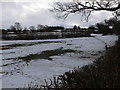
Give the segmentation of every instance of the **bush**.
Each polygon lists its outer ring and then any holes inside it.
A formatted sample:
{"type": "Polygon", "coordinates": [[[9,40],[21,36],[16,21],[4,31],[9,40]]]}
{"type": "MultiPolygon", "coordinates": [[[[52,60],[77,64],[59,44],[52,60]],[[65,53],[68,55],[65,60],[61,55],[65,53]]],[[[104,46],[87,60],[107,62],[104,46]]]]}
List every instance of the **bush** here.
{"type": "Polygon", "coordinates": [[[120,88],[120,39],[119,39],[116,44],[117,45],[115,45],[111,47],[106,51],[105,56],[102,56],[95,61],[94,62],[92,65],[87,65],[81,68],[78,68],[68,72],[66,72],[62,75],[57,76],[59,77],[54,77],[54,79],[52,80],[50,85],[44,86],[46,87],[53,88],[57,89],[56,88],[64,89],[67,88],[65,89],[76,88],[120,88]]]}

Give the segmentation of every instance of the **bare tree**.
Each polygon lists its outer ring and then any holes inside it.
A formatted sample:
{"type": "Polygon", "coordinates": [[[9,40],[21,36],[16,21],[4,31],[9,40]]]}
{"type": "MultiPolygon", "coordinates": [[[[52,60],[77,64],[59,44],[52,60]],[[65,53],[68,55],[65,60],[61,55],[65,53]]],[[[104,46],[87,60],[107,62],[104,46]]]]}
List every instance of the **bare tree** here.
{"type": "Polygon", "coordinates": [[[55,12],[58,18],[64,18],[64,19],[70,15],[72,13],[81,13],[81,15],[86,17],[86,20],[88,20],[88,18],[91,14],[91,12],[96,11],[109,11],[114,12],[116,16],[120,16],[120,0],[74,0],[71,2],[55,2],[53,6],[53,9],[50,10],[53,12],[55,12]]]}
{"type": "Polygon", "coordinates": [[[11,32],[12,31],[16,31],[16,29],[12,24],[10,27],[11,32]]]}
{"type": "Polygon", "coordinates": [[[45,28],[45,26],[40,24],[37,25],[37,30],[40,30],[45,28]]]}
{"type": "Polygon", "coordinates": [[[36,29],[35,26],[30,26],[29,29],[33,31],[37,30],[36,29]]]}
{"type": "Polygon", "coordinates": [[[22,30],[22,27],[20,23],[19,22],[15,22],[14,26],[16,30],[22,30]]]}

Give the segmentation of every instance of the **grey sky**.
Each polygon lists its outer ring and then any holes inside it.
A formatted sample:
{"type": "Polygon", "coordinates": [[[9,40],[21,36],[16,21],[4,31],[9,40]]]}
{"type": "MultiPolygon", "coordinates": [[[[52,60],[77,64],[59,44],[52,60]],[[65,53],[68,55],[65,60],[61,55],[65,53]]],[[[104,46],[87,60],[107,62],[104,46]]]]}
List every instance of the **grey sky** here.
{"type": "MultiPolygon", "coordinates": [[[[56,19],[54,13],[52,13],[47,9],[49,9],[52,7],[50,6],[54,0],[31,0],[32,1],[28,0],[2,0],[0,4],[1,4],[0,10],[2,7],[2,17],[1,19],[0,17],[0,21],[2,21],[2,26],[0,26],[0,27],[4,28],[8,28],[16,22],[20,22],[23,27],[27,27],[32,26],[30,25],[37,26],[38,24],[47,25],[61,25],[67,27],[72,27],[74,25],[78,25],[82,27],[89,27],[87,26],[92,25],[98,22],[100,22],[104,20],[104,19],[108,19],[113,16],[112,15],[110,12],[101,11],[103,12],[93,12],[89,19],[89,22],[87,22],[84,20],[82,20],[82,17],[78,14],[72,14],[65,20],[60,20],[56,19]]],[[[58,0],[55,0],[56,1],[58,0]]]]}

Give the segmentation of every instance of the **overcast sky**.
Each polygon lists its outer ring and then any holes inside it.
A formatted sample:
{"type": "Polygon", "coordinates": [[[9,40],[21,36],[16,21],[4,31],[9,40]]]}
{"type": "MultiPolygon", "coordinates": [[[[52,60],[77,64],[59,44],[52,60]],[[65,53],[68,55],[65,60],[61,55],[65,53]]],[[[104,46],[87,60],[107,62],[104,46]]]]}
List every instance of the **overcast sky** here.
{"type": "Polygon", "coordinates": [[[71,27],[75,25],[79,25],[81,27],[88,27],[90,25],[94,25],[95,23],[103,21],[105,19],[110,19],[108,18],[112,17],[112,13],[108,12],[93,12],[89,19],[89,21],[87,22],[83,19],[82,21],[82,17],[78,14],[73,14],[69,16],[66,20],[59,20],[54,16],[56,15],[48,10],[52,7],[51,6],[53,1],[58,1],[56,0],[2,0],[0,4],[1,8],[0,6],[0,13],[2,12],[2,14],[0,14],[0,20],[2,24],[0,24],[0,27],[4,28],[8,28],[16,22],[20,22],[23,27],[27,27],[32,26],[30,25],[37,26],[38,24],[47,25],[60,25],[66,27],[71,27]]]}

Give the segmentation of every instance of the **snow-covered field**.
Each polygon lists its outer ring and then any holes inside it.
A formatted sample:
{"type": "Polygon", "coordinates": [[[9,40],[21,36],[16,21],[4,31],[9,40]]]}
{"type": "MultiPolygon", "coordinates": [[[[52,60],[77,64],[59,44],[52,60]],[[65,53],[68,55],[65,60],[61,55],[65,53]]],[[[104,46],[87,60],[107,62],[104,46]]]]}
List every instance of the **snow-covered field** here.
{"type": "Polygon", "coordinates": [[[4,88],[23,88],[28,86],[28,84],[43,84],[45,83],[45,79],[48,80],[55,76],[62,74],[67,71],[72,70],[76,67],[77,68],[78,66],[81,67],[84,65],[90,64],[104,52],[106,44],[108,46],[112,46],[118,38],[114,35],[103,36],[101,35],[93,34],[94,37],[90,37],[72,38],[61,39],[41,40],[16,40],[6,41],[2,41],[3,50],[0,50],[0,55],[2,55],[2,64],[0,68],[2,67],[2,72],[0,72],[0,79],[2,79],[2,86],[4,88]],[[1,77],[2,74],[2,78],[1,77]]]}

